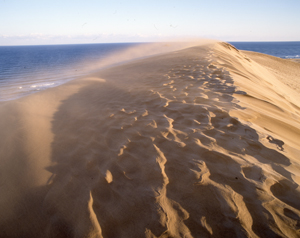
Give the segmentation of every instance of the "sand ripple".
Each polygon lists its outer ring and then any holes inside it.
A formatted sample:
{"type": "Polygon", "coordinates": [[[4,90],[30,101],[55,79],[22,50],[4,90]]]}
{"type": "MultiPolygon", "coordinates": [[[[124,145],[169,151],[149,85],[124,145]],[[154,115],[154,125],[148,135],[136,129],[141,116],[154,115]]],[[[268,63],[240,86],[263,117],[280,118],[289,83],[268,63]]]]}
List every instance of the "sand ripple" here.
{"type": "Polygon", "coordinates": [[[119,66],[99,73],[75,93],[61,101],[51,120],[52,135],[50,163],[46,169],[52,173],[48,183],[26,191],[25,199],[16,204],[16,215],[5,221],[1,218],[0,228],[7,237],[132,237],[295,237],[300,236],[299,175],[299,150],[281,136],[260,127],[248,120],[246,103],[240,103],[240,98],[248,93],[248,89],[235,84],[236,77],[252,79],[248,69],[241,69],[239,64],[250,66],[251,60],[226,44],[196,47],[119,66]],[[16,220],[23,225],[17,231],[13,229],[16,220]],[[228,60],[240,62],[228,67],[228,60]]]}

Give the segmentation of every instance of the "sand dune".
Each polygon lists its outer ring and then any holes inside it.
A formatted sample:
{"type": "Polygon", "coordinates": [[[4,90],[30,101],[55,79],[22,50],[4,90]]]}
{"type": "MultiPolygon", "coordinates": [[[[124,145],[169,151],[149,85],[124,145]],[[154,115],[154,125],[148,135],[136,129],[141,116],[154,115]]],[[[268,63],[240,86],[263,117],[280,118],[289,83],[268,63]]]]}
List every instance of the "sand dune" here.
{"type": "Polygon", "coordinates": [[[0,202],[0,237],[300,237],[300,123],[299,64],[294,62],[254,53],[237,50],[228,44],[211,42],[206,44],[131,62],[101,71],[58,87],[17,100],[0,104],[1,121],[0,202]]]}

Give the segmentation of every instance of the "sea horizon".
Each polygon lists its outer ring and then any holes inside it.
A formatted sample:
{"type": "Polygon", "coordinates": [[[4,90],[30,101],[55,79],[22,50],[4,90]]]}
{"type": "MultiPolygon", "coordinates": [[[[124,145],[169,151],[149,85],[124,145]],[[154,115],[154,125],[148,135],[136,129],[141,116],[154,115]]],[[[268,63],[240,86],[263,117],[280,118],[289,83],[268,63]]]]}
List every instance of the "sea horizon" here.
{"type": "MultiPolygon", "coordinates": [[[[164,43],[175,42],[177,41],[144,41],[146,42],[140,41],[117,41],[115,42],[105,42],[91,43],[93,42],[87,43],[89,42],[83,43],[64,43],[44,44],[28,44],[4,45],[0,45],[0,47],[13,46],[43,46],[62,45],[87,45],[106,44],[128,44],[126,43],[132,44],[136,44],[159,43],[164,43]]],[[[216,41],[232,43],[240,42],[247,43],[252,43],[256,42],[258,43],[262,43],[284,42],[300,42],[300,40],[288,40],[280,41],[282,40],[277,40],[265,41],[267,40],[259,41],[243,40],[238,41],[234,40],[216,40],[216,41]]],[[[206,39],[209,40],[215,40],[213,39],[206,39]]],[[[179,41],[177,42],[182,42],[183,41],[179,41]]],[[[198,39],[201,40],[201,39],[202,38],[198,39]]]]}
{"type": "MultiPolygon", "coordinates": [[[[127,60],[140,58],[155,54],[155,49],[157,53],[166,52],[169,50],[160,51],[159,47],[162,48],[163,44],[168,44],[168,42],[153,43],[149,42],[123,42],[121,43],[98,43],[76,44],[31,45],[5,46],[0,46],[0,87],[0,101],[11,100],[51,87],[55,87],[74,79],[87,74],[94,70],[98,70],[102,68],[106,65],[107,66],[123,62],[127,60]],[[149,45],[153,45],[151,49],[145,50],[143,47],[149,45]],[[126,50],[132,49],[131,53],[126,50]],[[108,62],[106,58],[110,58],[108,62]]],[[[246,42],[238,42],[228,41],[239,50],[245,50],[258,52],[282,58],[291,58],[296,59],[300,58],[300,41],[246,42]]]]}

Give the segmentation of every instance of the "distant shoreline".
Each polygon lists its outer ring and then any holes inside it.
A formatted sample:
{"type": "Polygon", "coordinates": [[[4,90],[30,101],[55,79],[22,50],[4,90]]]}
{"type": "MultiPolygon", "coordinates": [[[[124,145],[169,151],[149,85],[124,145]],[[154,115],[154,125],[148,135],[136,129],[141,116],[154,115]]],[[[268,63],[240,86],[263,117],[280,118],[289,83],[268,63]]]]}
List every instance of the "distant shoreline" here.
{"type": "Polygon", "coordinates": [[[300,59],[290,58],[285,58],[288,60],[293,61],[299,63],[300,63],[300,59]]]}

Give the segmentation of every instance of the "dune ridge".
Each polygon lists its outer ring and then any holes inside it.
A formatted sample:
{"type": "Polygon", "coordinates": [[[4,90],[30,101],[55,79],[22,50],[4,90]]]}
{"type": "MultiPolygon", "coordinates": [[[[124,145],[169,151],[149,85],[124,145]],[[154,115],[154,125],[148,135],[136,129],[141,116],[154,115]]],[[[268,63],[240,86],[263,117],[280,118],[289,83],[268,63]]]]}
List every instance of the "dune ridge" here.
{"type": "Polygon", "coordinates": [[[300,237],[300,178],[300,103],[296,83],[299,69],[294,62],[278,63],[283,68],[285,64],[290,70],[271,70],[275,63],[267,57],[239,50],[224,42],[212,42],[206,44],[134,61],[104,70],[43,92],[0,105],[1,119],[1,153],[0,237],[300,237]]]}

